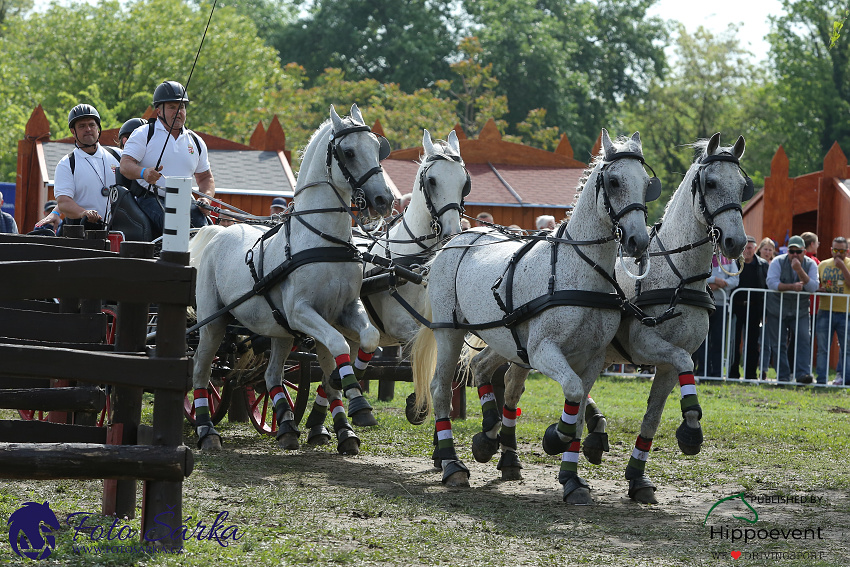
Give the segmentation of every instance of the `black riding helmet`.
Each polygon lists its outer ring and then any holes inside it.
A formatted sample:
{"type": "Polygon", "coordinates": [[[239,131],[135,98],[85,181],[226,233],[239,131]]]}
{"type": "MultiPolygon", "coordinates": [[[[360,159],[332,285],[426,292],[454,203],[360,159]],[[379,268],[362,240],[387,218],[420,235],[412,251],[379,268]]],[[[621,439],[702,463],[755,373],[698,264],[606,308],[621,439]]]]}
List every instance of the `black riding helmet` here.
{"type": "Polygon", "coordinates": [[[134,130],[143,125],[148,124],[146,120],[142,118],[131,118],[124,123],[121,127],[118,134],[118,139],[120,143],[121,138],[125,136],[129,136],[134,130]]]}
{"type": "Polygon", "coordinates": [[[82,118],[88,118],[86,117],[94,118],[99,128],[101,128],[101,118],[97,110],[92,105],[86,104],[79,104],[70,111],[68,118],[68,125],[69,129],[73,129],[73,124],[78,120],[82,118]]]}
{"type": "Polygon", "coordinates": [[[157,106],[166,102],[178,102],[189,103],[188,97],[182,84],[176,81],[165,81],[156,87],[153,97],[153,107],[157,109],[157,106]]]}

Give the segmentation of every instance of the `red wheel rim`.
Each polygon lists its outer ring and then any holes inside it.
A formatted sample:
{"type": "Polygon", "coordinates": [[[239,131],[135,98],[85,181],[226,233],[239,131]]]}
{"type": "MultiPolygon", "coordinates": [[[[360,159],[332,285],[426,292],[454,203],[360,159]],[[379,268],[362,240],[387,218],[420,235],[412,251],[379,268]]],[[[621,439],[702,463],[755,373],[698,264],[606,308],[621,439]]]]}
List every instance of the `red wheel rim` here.
{"type": "MultiPolygon", "coordinates": [[[[259,433],[267,435],[274,435],[277,430],[277,425],[274,413],[274,407],[269,395],[265,390],[265,386],[261,385],[262,391],[256,391],[253,386],[245,386],[245,395],[249,418],[259,433]]],[[[283,380],[284,393],[291,409],[295,407],[291,396],[290,391],[298,392],[298,385],[287,380],[283,380]]]]}
{"type": "Polygon", "coordinates": [[[32,421],[32,420],[43,421],[47,421],[47,415],[44,411],[28,410],[18,410],[19,414],[23,420],[32,421]]]}

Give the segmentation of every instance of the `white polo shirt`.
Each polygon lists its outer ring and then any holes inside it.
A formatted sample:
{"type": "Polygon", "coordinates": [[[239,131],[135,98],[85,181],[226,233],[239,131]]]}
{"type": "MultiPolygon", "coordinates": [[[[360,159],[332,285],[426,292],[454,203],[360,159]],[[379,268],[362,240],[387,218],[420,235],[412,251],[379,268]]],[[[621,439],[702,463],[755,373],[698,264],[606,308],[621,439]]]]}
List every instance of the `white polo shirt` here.
{"type": "MultiPolygon", "coordinates": [[[[209,170],[208,150],[202,138],[196,134],[192,137],[184,126],[176,139],[168,133],[168,128],[157,118],[154,134],[150,141],[146,140],[150,126],[145,125],[134,130],[124,146],[124,153],[136,159],[143,168],[155,167],[161,153],[162,157],[160,164],[163,168],[160,173],[164,176],[189,177],[209,170]],[[196,147],[195,138],[201,147],[196,147]]],[[[139,178],[138,183],[144,187],[150,185],[145,181],[139,178]]],[[[165,189],[159,189],[159,196],[165,196],[165,189]]],[[[164,185],[164,179],[159,183],[164,185]]]]}
{"type": "MultiPolygon", "coordinates": [[[[54,176],[54,194],[57,198],[63,195],[70,197],[80,206],[87,210],[95,210],[104,218],[106,214],[108,195],[103,195],[102,190],[115,184],[115,174],[120,164],[111,153],[98,144],[97,150],[91,155],[78,148],[74,149],[75,168],[72,175],[69,155],[64,156],[57,165],[54,176]]],[[[121,156],[121,150],[114,148],[117,152],[121,156]]]]}

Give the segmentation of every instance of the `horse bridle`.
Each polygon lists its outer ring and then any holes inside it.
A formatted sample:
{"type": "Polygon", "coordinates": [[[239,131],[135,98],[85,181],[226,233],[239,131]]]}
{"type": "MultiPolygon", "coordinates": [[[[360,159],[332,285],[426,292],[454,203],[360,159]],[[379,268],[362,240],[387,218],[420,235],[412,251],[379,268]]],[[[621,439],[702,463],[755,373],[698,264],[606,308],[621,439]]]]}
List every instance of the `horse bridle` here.
{"type": "Polygon", "coordinates": [[[751,199],[755,190],[753,182],[744,169],[740,166],[739,159],[732,154],[725,151],[721,153],[702,157],[699,162],[699,169],[695,174],[692,183],[692,196],[699,196],[700,208],[708,226],[708,232],[716,231],[714,219],[720,214],[728,210],[736,210],[743,215],[742,205],[737,202],[730,202],[710,212],[705,196],[705,171],[709,164],[717,162],[730,162],[736,165],[745,178],[745,187],[742,196],[742,202],[751,199]]]}
{"type": "Polygon", "coordinates": [[[427,208],[432,218],[431,227],[434,237],[440,236],[442,229],[439,219],[442,214],[450,210],[457,210],[461,216],[465,211],[463,204],[466,196],[468,196],[471,190],[471,182],[469,174],[460,156],[447,155],[443,154],[434,154],[425,159],[426,166],[421,169],[419,177],[419,188],[423,193],[427,208]],[[427,178],[427,174],[430,169],[437,161],[452,161],[459,164],[464,170],[466,177],[462,191],[461,200],[459,203],[452,202],[447,204],[438,210],[434,204],[428,187],[427,178]]]}
{"type": "Polygon", "coordinates": [[[612,221],[615,238],[622,244],[623,233],[619,225],[619,220],[628,213],[634,210],[642,211],[646,220],[647,208],[645,204],[658,198],[661,192],[661,184],[652,167],[647,164],[642,154],[637,152],[630,152],[626,151],[613,154],[603,162],[601,169],[597,175],[596,186],[597,200],[601,190],[608,217],[612,221]],[[609,184],[607,169],[614,163],[621,159],[635,159],[639,161],[653,173],[643,202],[634,202],[627,205],[615,213],[612,207],[609,194],[609,184]]]}

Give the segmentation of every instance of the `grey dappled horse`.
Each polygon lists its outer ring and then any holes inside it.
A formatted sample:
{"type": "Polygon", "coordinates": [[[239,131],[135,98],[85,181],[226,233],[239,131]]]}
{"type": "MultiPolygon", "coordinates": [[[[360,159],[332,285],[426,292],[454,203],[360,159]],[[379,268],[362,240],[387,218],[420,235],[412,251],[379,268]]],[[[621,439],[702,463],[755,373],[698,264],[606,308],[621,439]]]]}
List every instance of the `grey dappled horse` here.
{"type": "MultiPolygon", "coordinates": [[[[332,106],[329,119],[314,133],[304,152],[291,210],[283,223],[268,231],[242,223],[219,231],[201,252],[196,291],[198,321],[226,308],[257,285],[264,290],[200,328],[200,343],[195,354],[193,379],[199,446],[204,449],[219,449],[222,443],[205,410],[211,364],[224,335],[226,327],[234,318],[253,332],[271,338],[271,355],[265,375],[266,388],[274,402],[278,444],[285,449],[297,449],[299,432],[281,384],[284,363],[296,337],[314,337],[320,362],[325,374],[339,378],[349,405],[349,415],[372,411],[353,375],[348,344],[340,329],[345,329],[357,335],[364,351],[372,352],[378,346],[379,333],[370,322],[359,298],[362,276],[362,261],[351,240],[351,204],[352,200],[385,215],[394,199],[380,168],[380,159],[389,153],[387,141],[372,134],[355,104],[348,118],[340,118],[332,106]]],[[[356,453],[360,443],[341,411],[333,411],[341,452],[356,453]]],[[[339,391],[325,384],[329,401],[341,404],[339,391]]]]}

